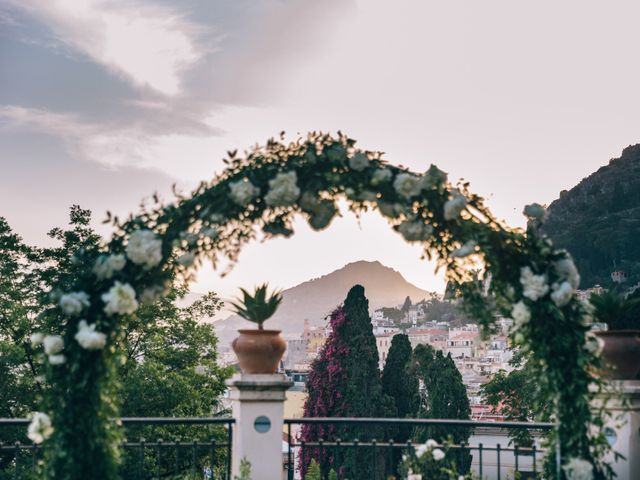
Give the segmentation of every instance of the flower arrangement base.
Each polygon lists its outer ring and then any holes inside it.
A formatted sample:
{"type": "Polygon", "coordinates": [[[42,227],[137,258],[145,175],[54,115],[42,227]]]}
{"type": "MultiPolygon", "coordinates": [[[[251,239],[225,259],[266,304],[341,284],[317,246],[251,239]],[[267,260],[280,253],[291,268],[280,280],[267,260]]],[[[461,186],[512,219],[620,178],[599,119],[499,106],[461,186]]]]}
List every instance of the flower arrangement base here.
{"type": "Polygon", "coordinates": [[[609,367],[605,374],[607,378],[618,380],[630,380],[635,379],[640,369],[640,330],[611,330],[607,331],[596,332],[597,337],[602,340],[603,344],[601,354],[604,361],[609,367]]]}
{"type": "Polygon", "coordinates": [[[243,373],[250,374],[272,374],[277,372],[279,363],[283,356],[286,349],[286,341],[280,336],[281,330],[263,330],[243,329],[238,331],[239,336],[233,340],[232,347],[238,359],[240,367],[243,373]]]}

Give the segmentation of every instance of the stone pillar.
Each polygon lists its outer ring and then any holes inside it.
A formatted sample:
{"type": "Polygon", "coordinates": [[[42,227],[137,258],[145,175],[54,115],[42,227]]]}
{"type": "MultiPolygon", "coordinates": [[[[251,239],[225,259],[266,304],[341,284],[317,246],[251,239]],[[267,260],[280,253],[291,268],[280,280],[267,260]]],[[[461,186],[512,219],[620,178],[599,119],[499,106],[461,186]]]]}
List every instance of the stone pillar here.
{"type": "Polygon", "coordinates": [[[294,384],[281,374],[236,374],[226,383],[231,389],[232,410],[235,421],[232,451],[232,476],[238,475],[241,460],[246,459],[251,465],[251,480],[277,480],[283,478],[283,420],[286,391],[294,384]]]}
{"type": "Polygon", "coordinates": [[[626,458],[615,461],[613,454],[608,455],[605,459],[613,468],[617,476],[617,480],[632,480],[640,478],[640,381],[634,380],[624,380],[620,381],[611,381],[611,396],[607,403],[607,410],[612,412],[613,416],[607,425],[609,434],[607,435],[613,450],[623,455],[626,458]]]}

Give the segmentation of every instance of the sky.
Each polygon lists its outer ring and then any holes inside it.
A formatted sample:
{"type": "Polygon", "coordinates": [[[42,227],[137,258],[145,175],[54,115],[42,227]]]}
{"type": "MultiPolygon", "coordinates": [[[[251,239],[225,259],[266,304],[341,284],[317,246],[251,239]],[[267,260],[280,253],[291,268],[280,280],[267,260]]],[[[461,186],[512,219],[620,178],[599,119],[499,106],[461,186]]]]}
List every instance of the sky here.
{"type": "MultiPolygon", "coordinates": [[[[169,200],[174,182],[184,192],[223,169],[222,158],[228,150],[248,148],[286,130],[289,139],[311,130],[344,131],[366,149],[384,151],[386,160],[422,172],[433,162],[455,179],[469,180],[474,191],[488,198],[492,211],[512,225],[523,225],[522,206],[532,202],[547,204],[640,139],[640,64],[637,60],[637,21],[640,5],[637,1],[523,1],[293,0],[0,0],[0,213],[29,243],[45,245],[49,228],[66,224],[68,208],[74,203],[93,210],[96,227],[106,236],[110,232],[100,224],[107,209],[125,216],[156,191],[169,200]]],[[[360,259],[377,260],[400,271],[409,281],[424,289],[442,291],[443,280],[428,262],[420,260],[420,248],[408,245],[376,214],[365,215],[359,222],[347,213],[324,232],[314,233],[300,220],[294,237],[248,245],[232,273],[223,279],[208,266],[201,269],[194,291],[216,290],[224,297],[263,281],[284,289],[360,259]]]]}

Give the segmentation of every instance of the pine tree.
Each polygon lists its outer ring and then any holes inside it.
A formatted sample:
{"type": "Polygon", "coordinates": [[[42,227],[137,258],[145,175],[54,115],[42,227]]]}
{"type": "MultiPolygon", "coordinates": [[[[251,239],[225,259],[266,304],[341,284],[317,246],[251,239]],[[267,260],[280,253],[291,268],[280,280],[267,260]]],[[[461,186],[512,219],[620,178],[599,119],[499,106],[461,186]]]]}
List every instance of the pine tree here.
{"type": "MultiPolygon", "coordinates": [[[[419,390],[418,379],[411,367],[412,349],[408,336],[404,334],[398,334],[393,337],[388,356],[382,374],[382,380],[383,392],[393,399],[394,407],[393,415],[399,418],[416,417],[419,405],[419,390]]],[[[387,433],[388,438],[398,442],[405,442],[411,438],[413,427],[407,426],[390,429],[387,433]]],[[[401,449],[394,449],[390,459],[390,471],[397,474],[397,467],[401,459],[402,453],[401,449]]]]}
{"type": "MultiPolygon", "coordinates": [[[[368,303],[362,286],[356,284],[349,292],[343,306],[339,307],[332,313],[330,321],[332,331],[318,358],[313,362],[307,385],[308,395],[304,410],[304,417],[376,417],[387,416],[392,409],[392,401],[383,394],[378,365],[378,354],[368,309],[368,303]]],[[[316,458],[325,476],[333,466],[342,477],[354,480],[374,478],[374,465],[382,465],[382,461],[374,461],[374,455],[379,455],[366,447],[335,450],[329,449],[307,448],[303,450],[301,460],[302,474],[306,474],[312,458],[316,458]]],[[[381,432],[374,429],[364,430],[359,426],[337,428],[329,425],[303,425],[300,438],[304,441],[332,440],[339,438],[345,441],[381,438],[381,432]]]]}

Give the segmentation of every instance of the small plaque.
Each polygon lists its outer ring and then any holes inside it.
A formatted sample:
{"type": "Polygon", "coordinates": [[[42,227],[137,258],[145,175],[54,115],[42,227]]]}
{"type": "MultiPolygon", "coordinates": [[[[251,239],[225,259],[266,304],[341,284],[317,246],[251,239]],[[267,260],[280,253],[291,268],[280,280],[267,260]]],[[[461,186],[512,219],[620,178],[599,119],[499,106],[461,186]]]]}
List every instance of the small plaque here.
{"type": "Polygon", "coordinates": [[[265,433],[269,431],[271,426],[271,423],[269,418],[265,416],[260,416],[256,418],[254,422],[254,426],[255,430],[259,433],[265,433]]]}

